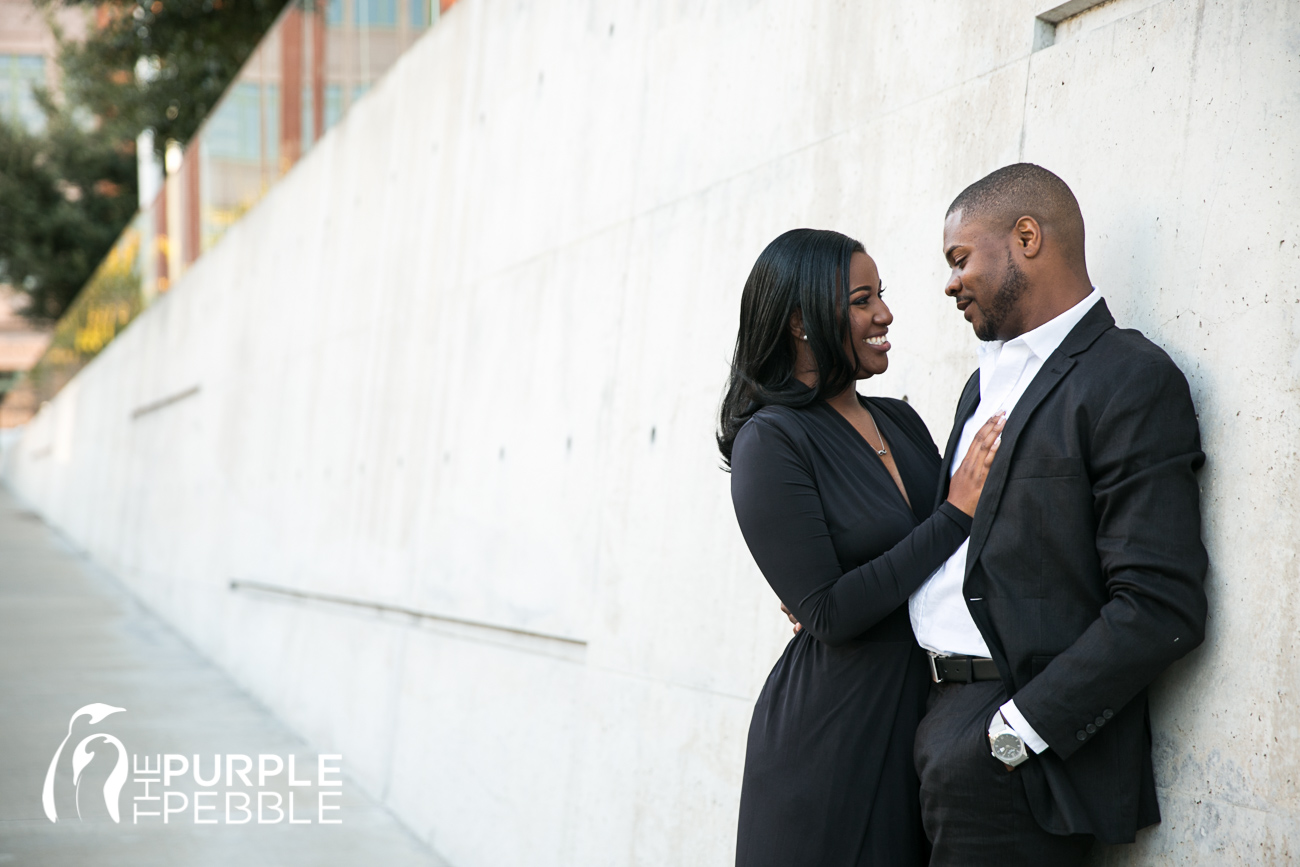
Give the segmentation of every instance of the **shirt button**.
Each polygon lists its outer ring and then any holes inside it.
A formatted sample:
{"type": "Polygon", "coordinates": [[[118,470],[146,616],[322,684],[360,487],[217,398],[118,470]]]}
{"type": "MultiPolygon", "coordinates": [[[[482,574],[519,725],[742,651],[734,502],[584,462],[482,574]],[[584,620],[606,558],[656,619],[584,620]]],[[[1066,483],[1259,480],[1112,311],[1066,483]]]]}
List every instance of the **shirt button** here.
{"type": "Polygon", "coordinates": [[[1096,732],[1096,726],[1092,724],[1088,724],[1085,728],[1087,733],[1091,734],[1096,732]]]}
{"type": "Polygon", "coordinates": [[[1099,727],[1103,726],[1107,720],[1102,716],[1098,716],[1095,720],[1095,725],[1099,727]]]}
{"type": "Polygon", "coordinates": [[[1105,709],[1102,714],[1104,718],[1108,720],[1112,718],[1114,714],[1111,709],[1105,709]]]}
{"type": "Polygon", "coordinates": [[[1088,736],[1083,730],[1079,730],[1076,734],[1077,740],[1081,741],[1085,741],[1088,736]]]}

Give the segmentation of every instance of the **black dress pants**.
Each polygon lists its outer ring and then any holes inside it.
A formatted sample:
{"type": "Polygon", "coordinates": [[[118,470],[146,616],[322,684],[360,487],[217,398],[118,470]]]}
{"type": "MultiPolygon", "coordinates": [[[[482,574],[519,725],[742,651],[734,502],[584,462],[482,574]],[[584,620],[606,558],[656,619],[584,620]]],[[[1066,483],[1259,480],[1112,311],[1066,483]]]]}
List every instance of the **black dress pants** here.
{"type": "Polygon", "coordinates": [[[916,733],[915,760],[920,780],[923,824],[934,849],[929,867],[1075,867],[1082,864],[1095,842],[1090,835],[1054,835],[1043,830],[1032,816],[1021,778],[991,755],[987,734],[988,722],[1007,696],[1000,680],[964,684],[941,684],[932,688],[928,710],[916,733]]]}

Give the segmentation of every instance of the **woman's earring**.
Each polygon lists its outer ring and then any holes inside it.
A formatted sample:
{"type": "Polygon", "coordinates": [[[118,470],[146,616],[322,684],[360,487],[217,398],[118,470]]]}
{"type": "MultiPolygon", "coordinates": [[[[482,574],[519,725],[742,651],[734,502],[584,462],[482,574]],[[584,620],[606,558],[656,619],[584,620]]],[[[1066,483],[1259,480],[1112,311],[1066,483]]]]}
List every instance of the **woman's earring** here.
{"type": "Polygon", "coordinates": [[[807,334],[803,334],[805,335],[801,335],[801,340],[805,341],[809,340],[807,334]]]}

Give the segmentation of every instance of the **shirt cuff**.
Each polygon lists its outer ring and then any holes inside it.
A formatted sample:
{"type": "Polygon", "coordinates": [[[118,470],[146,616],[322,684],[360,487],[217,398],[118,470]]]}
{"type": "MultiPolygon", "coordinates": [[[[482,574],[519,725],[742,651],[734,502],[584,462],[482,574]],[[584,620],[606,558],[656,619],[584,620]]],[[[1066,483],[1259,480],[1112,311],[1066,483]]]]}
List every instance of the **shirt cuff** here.
{"type": "Polygon", "coordinates": [[[1040,754],[1047,750],[1049,746],[1030,725],[1015,705],[1013,700],[1009,700],[1001,706],[1000,710],[1008,725],[1018,734],[1033,753],[1040,754]]]}

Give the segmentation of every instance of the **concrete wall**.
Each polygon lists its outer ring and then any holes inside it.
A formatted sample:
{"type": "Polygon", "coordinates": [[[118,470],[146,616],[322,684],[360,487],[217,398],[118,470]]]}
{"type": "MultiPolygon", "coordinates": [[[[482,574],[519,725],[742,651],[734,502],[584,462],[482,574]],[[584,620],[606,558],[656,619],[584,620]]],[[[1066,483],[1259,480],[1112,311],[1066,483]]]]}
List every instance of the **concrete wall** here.
{"type": "Polygon", "coordinates": [[[731,859],[745,735],[753,699],[789,632],[738,534],[711,433],[746,271],[767,240],[795,225],[833,227],[861,237],[878,260],[896,317],[892,371],[865,389],[910,398],[941,442],[975,353],[969,328],[942,295],[941,221],[946,204],[967,182],[1023,158],[1055,169],[1075,188],[1088,222],[1091,272],[1121,323],[1139,328],[1171,352],[1191,380],[1209,459],[1203,478],[1212,614],[1207,645],[1161,680],[1154,718],[1164,824],[1096,860],[1110,864],[1280,864],[1300,850],[1300,710],[1297,706],[1297,436],[1300,328],[1297,110],[1300,106],[1300,13],[1290,0],[1114,2],[1059,27],[1056,44],[1033,52],[1035,2],[741,0],[698,2],[464,0],[222,243],[39,414],[8,463],[8,482],[312,742],[345,754],[349,769],[455,865],[727,865],[731,859]],[[257,581],[481,622],[476,626],[228,589],[231,579],[257,581]]]}

